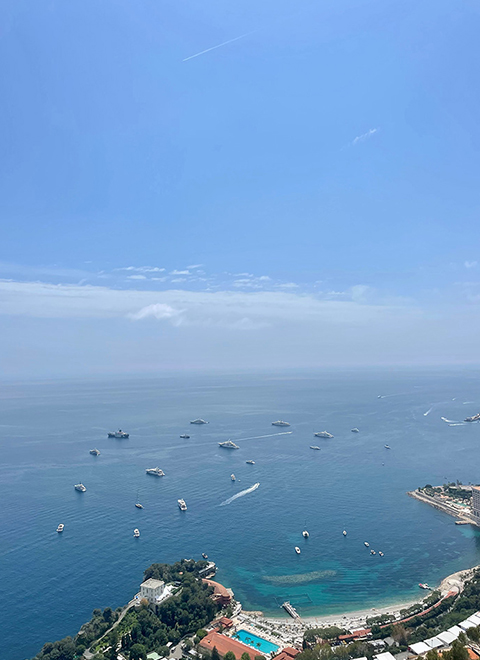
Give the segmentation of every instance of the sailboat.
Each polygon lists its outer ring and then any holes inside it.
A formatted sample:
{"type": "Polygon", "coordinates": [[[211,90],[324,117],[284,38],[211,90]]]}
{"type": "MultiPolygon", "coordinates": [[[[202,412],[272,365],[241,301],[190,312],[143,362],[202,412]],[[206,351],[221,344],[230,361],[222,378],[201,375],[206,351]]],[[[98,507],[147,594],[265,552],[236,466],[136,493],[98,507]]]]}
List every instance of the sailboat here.
{"type": "Polygon", "coordinates": [[[139,500],[138,496],[139,492],[137,489],[137,495],[136,500],[135,507],[139,509],[143,509],[144,508],[142,504],[137,500],[139,500]]]}

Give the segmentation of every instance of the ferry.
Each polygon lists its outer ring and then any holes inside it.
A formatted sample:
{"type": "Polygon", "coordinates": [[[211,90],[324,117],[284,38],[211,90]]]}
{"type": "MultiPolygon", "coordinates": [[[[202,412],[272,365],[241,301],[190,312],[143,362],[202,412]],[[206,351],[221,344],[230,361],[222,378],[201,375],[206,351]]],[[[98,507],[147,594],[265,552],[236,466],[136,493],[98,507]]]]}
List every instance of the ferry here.
{"type": "Polygon", "coordinates": [[[247,459],[246,464],[254,465],[255,463],[256,462],[252,460],[248,460],[247,459]]]}
{"type": "Polygon", "coordinates": [[[320,450],[320,447],[316,446],[310,446],[310,449],[315,450],[320,450]]]}
{"type": "Polygon", "coordinates": [[[220,447],[232,449],[240,449],[238,448],[240,447],[230,440],[222,442],[220,442],[218,443],[220,447]]]}
{"type": "Polygon", "coordinates": [[[343,536],[347,536],[347,531],[345,530],[343,530],[343,536]]]}
{"type": "Polygon", "coordinates": [[[282,604],[282,606],[289,615],[293,618],[299,618],[299,616],[296,610],[291,604],[291,603],[287,601],[282,604]]]}
{"type": "Polygon", "coordinates": [[[75,490],[79,491],[80,492],[84,492],[86,491],[86,487],[81,483],[74,485],[75,490]]]}
{"type": "Polygon", "coordinates": [[[192,420],[191,419],[190,424],[195,424],[199,425],[208,424],[208,422],[200,418],[196,418],[198,419],[192,420]]]}
{"type": "Polygon", "coordinates": [[[160,467],[156,467],[154,468],[150,468],[146,469],[146,474],[147,474],[160,477],[165,476],[165,474],[162,469],[158,468],[160,467]]]}
{"type": "Polygon", "coordinates": [[[92,455],[98,456],[99,454],[100,456],[100,451],[97,449],[93,449],[88,452],[92,455]]]}
{"type": "Polygon", "coordinates": [[[231,475],[231,479],[233,482],[236,481],[236,478],[234,474],[232,473],[231,475]]]}
{"type": "Polygon", "coordinates": [[[184,499],[179,499],[178,501],[178,505],[181,511],[185,511],[187,510],[187,506],[184,499]]]}
{"type": "Polygon", "coordinates": [[[369,547],[369,543],[368,542],[364,542],[364,545],[367,547],[369,547]]]}
{"type": "Polygon", "coordinates": [[[298,546],[294,546],[296,547],[294,548],[296,553],[299,554],[301,553],[301,551],[299,547],[298,546]]]}
{"type": "Polygon", "coordinates": [[[333,438],[334,436],[328,432],[326,431],[321,431],[319,432],[315,432],[314,435],[315,437],[328,438],[333,438]]]}
{"type": "Polygon", "coordinates": [[[136,528],[135,527],[133,534],[135,538],[139,538],[140,536],[140,531],[136,528]]]}
{"type": "Polygon", "coordinates": [[[60,523],[57,528],[56,530],[59,534],[60,533],[64,531],[64,524],[60,523]]]}
{"type": "Polygon", "coordinates": [[[186,434],[181,434],[179,437],[182,439],[189,439],[190,437],[190,435],[186,434]]]}
{"type": "Polygon", "coordinates": [[[128,439],[129,437],[129,433],[125,432],[120,429],[118,431],[114,432],[108,432],[107,436],[110,438],[124,439],[128,439]]]}
{"type": "Polygon", "coordinates": [[[282,427],[289,427],[290,425],[291,424],[282,420],[278,420],[273,422],[272,421],[272,425],[282,427]]]}
{"type": "Polygon", "coordinates": [[[306,530],[305,529],[302,533],[302,536],[305,538],[309,538],[309,532],[306,530]]]}
{"type": "Polygon", "coordinates": [[[356,428],[351,429],[351,432],[355,433],[359,433],[359,429],[355,427],[356,428]]]}

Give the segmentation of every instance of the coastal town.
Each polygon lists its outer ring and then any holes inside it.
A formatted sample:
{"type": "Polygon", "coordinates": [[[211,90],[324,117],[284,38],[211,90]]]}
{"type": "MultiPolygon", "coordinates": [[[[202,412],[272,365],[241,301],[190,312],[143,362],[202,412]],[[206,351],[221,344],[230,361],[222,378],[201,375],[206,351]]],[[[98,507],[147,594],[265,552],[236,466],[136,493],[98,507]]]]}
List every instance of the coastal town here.
{"type": "MultiPolygon", "coordinates": [[[[405,660],[428,655],[427,660],[437,660],[438,655],[460,648],[465,650],[464,660],[480,660],[480,567],[458,572],[444,579],[437,589],[432,590],[426,585],[424,598],[417,602],[341,615],[301,618],[294,608],[283,607],[290,617],[267,618],[260,612],[244,611],[232,590],[215,580],[216,564],[210,561],[183,560],[173,565],[154,564],[147,570],[138,591],[126,606],[115,610],[95,610],[92,620],[83,626],[75,637],[46,644],[34,660],[305,660],[324,660],[324,652],[331,659],[345,660],[356,658],[363,660],[405,660]]],[[[456,656],[445,655],[445,660],[456,660],[456,656]]]]}
{"type": "Polygon", "coordinates": [[[464,485],[459,482],[445,484],[441,486],[433,486],[428,484],[414,491],[407,492],[409,496],[427,504],[456,518],[456,524],[470,524],[480,527],[480,486],[476,485],[464,485]]]}

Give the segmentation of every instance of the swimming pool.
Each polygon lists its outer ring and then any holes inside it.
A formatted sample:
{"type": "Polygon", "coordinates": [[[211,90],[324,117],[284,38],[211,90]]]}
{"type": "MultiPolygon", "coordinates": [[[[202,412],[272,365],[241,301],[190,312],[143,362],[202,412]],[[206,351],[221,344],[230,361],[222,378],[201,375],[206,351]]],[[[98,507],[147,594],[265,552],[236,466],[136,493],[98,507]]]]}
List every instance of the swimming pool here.
{"type": "Polygon", "coordinates": [[[278,650],[279,646],[268,641],[256,635],[245,630],[242,629],[237,631],[234,635],[235,638],[244,643],[258,650],[262,653],[268,654],[272,652],[276,652],[278,650]]]}

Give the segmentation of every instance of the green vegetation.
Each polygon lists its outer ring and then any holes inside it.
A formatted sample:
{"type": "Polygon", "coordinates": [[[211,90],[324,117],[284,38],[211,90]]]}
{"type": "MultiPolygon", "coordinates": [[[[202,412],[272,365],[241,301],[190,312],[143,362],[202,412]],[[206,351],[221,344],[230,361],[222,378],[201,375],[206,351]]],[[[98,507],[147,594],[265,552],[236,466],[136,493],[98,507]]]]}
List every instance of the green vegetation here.
{"type": "Polygon", "coordinates": [[[296,658],[296,660],[347,660],[350,658],[358,658],[366,656],[370,660],[377,651],[369,644],[365,642],[359,642],[357,641],[345,646],[337,646],[333,648],[328,643],[319,644],[312,648],[305,648],[296,658]]]}
{"type": "Polygon", "coordinates": [[[94,610],[91,621],[85,624],[74,638],[68,637],[57,642],[45,644],[40,653],[33,660],[78,660],[88,647],[94,654],[94,660],[116,660],[117,650],[121,647],[122,654],[130,660],[143,660],[150,651],[156,651],[161,657],[168,657],[170,653],[167,643],[177,644],[183,637],[196,634],[195,642],[199,641],[207,634],[204,628],[217,614],[219,607],[211,598],[213,590],[199,579],[199,571],[207,565],[206,561],[183,560],[172,565],[162,564],[154,564],[145,571],[144,579],[153,578],[178,583],[179,588],[174,595],[158,606],[155,611],[144,602],[137,608],[131,608],[119,622],[121,608],[114,612],[108,607],[104,611],[94,610]]]}
{"type": "Polygon", "coordinates": [[[346,630],[335,626],[329,626],[331,627],[319,628],[314,628],[306,630],[304,634],[304,639],[308,644],[315,643],[317,639],[328,640],[335,639],[340,635],[348,633],[346,630]]]}

